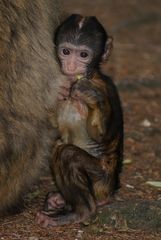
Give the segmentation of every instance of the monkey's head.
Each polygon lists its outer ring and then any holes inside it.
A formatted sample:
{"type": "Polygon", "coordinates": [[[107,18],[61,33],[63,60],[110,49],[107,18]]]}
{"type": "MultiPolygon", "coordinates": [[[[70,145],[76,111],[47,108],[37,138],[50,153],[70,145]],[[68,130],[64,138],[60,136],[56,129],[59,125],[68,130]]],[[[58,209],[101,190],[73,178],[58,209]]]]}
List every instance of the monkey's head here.
{"type": "Polygon", "coordinates": [[[65,75],[72,76],[80,75],[87,76],[91,75],[96,70],[99,68],[100,63],[108,59],[109,54],[112,47],[112,38],[108,36],[104,28],[95,17],[83,17],[78,14],[73,14],[65,20],[58,28],[55,35],[55,42],[58,59],[59,59],[62,71],[65,75]]]}

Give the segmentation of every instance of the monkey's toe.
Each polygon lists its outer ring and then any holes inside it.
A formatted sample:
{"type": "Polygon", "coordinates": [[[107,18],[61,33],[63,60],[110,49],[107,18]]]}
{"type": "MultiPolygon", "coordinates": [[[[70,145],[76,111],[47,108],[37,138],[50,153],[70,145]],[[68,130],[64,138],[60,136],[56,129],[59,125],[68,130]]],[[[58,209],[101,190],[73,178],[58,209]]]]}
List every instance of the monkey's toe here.
{"type": "Polygon", "coordinates": [[[50,218],[51,217],[49,217],[43,213],[42,212],[38,212],[36,216],[36,222],[40,225],[45,228],[49,226],[50,218]]]}

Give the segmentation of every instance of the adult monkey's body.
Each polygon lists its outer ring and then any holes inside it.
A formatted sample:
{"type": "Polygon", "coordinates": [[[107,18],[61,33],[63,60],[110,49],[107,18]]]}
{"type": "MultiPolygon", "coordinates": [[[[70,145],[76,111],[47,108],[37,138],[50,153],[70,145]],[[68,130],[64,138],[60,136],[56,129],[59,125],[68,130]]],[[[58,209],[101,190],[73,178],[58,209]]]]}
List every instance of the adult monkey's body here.
{"type": "Polygon", "coordinates": [[[31,184],[40,174],[40,170],[48,158],[50,146],[54,139],[55,130],[52,127],[49,133],[50,126],[47,121],[47,115],[48,109],[53,108],[57,97],[58,87],[61,75],[53,55],[53,33],[58,23],[59,8],[58,10],[57,0],[36,0],[32,1],[24,0],[19,1],[9,0],[1,0],[0,3],[0,215],[6,214],[19,208],[17,204],[23,194],[31,184]]]}
{"type": "Polygon", "coordinates": [[[53,159],[51,163],[51,167],[56,184],[59,192],[51,193],[47,196],[44,211],[37,214],[37,222],[45,226],[51,225],[56,226],[76,222],[81,222],[90,216],[95,213],[97,207],[106,204],[118,186],[120,169],[122,160],[123,150],[123,125],[122,112],[117,90],[111,79],[101,73],[99,66],[101,62],[107,60],[111,49],[112,39],[107,34],[102,26],[95,17],[82,17],[81,15],[73,14],[61,24],[56,33],[56,45],[58,58],[60,62],[62,72],[68,77],[71,82],[71,87],[69,91],[69,95],[63,97],[67,100],[60,101],[57,107],[57,126],[61,134],[62,142],[53,153],[53,159]]]}

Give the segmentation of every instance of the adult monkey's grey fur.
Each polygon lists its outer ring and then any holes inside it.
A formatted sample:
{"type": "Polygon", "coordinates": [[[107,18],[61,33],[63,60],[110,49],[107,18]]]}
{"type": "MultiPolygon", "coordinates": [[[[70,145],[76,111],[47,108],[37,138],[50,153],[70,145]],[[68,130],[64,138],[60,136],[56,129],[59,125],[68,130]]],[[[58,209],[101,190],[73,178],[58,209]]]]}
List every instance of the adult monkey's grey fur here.
{"type": "Polygon", "coordinates": [[[51,144],[53,143],[54,137],[51,133],[55,134],[47,119],[48,110],[54,109],[60,80],[62,77],[57,65],[54,55],[53,44],[53,33],[58,23],[59,17],[59,7],[56,0],[1,0],[0,3],[0,215],[11,211],[17,204],[22,195],[39,175],[42,167],[47,161],[51,144]]]}

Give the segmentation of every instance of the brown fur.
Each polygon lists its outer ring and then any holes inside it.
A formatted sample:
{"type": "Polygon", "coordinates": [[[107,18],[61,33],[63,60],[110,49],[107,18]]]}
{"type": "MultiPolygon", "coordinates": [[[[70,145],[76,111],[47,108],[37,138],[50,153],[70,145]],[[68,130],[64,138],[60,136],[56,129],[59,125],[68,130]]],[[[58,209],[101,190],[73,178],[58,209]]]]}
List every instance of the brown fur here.
{"type": "Polygon", "coordinates": [[[2,0],[0,3],[0,215],[9,211],[15,206],[22,195],[36,178],[40,175],[40,170],[47,160],[51,143],[54,139],[55,132],[53,128],[49,131],[50,126],[47,120],[47,115],[50,108],[54,109],[57,96],[57,90],[59,86],[59,79],[63,79],[54,57],[53,48],[53,33],[58,23],[59,17],[59,7],[56,0],[37,0],[33,1],[23,0],[2,0]]]}
{"type": "MultiPolygon", "coordinates": [[[[78,95],[81,100],[76,100],[72,98],[74,95],[74,91],[72,91],[70,99],[58,105],[58,125],[62,138],[63,144],[60,141],[57,146],[53,151],[53,155],[51,163],[51,168],[57,188],[61,195],[59,197],[57,208],[54,204],[52,209],[45,208],[43,212],[38,213],[37,218],[37,222],[45,227],[49,225],[55,226],[79,222],[83,221],[94,214],[96,211],[97,207],[107,204],[115,191],[119,186],[119,175],[121,168],[123,149],[123,129],[122,114],[118,96],[115,88],[110,78],[106,78],[107,82],[104,82],[105,78],[101,75],[98,77],[90,80],[83,86],[83,79],[76,83],[76,89],[80,91],[78,95]],[[81,110],[82,118],[78,121],[71,118],[72,115],[79,116],[81,110]],[[61,208],[60,202],[62,201],[62,196],[65,201],[64,206],[61,208]],[[66,211],[68,205],[72,206],[70,211],[66,211]],[[96,91],[98,95],[92,95],[92,90],[96,91]],[[80,109],[75,105],[77,102],[81,105],[80,109]],[[98,98],[102,93],[102,98],[98,98]],[[72,110],[74,105],[75,112],[72,110]]],[[[53,193],[47,200],[47,202],[54,201],[55,195],[53,193]]]]}
{"type": "MultiPolygon", "coordinates": [[[[59,172],[62,171],[61,177],[65,178],[64,184],[70,185],[70,178],[66,177],[70,174],[71,169],[77,171],[80,164],[86,170],[88,175],[90,176],[90,171],[96,171],[91,177],[93,187],[94,195],[98,201],[101,201],[108,198],[112,195],[119,184],[118,174],[119,175],[122,160],[123,148],[123,124],[121,108],[118,96],[114,85],[110,78],[104,76],[98,73],[96,73],[91,80],[83,79],[78,80],[73,87],[69,100],[62,102],[58,107],[58,128],[61,134],[63,145],[58,146],[56,154],[54,153],[53,159],[57,159],[53,163],[54,175],[58,176],[59,180],[59,172]],[[67,155],[70,155],[68,164],[64,164],[67,155]],[[73,114],[79,121],[75,120],[71,117],[73,114]],[[75,99],[75,91],[76,93],[78,99],[75,99]],[[101,178],[99,180],[100,174],[102,174],[101,178]],[[65,170],[61,164],[64,165],[65,170]]],[[[58,189],[63,189],[63,183],[58,189]]],[[[78,180],[73,178],[73,182],[78,180]]]]}
{"type": "Polygon", "coordinates": [[[57,53],[60,63],[62,72],[72,81],[75,76],[75,81],[71,83],[71,87],[65,101],[60,101],[57,106],[57,121],[55,126],[59,129],[62,142],[59,141],[57,147],[53,152],[53,156],[51,160],[51,167],[54,179],[59,192],[48,195],[46,202],[49,203],[49,209],[45,208],[43,212],[38,213],[37,217],[37,221],[44,226],[50,225],[55,226],[83,221],[95,213],[98,206],[101,206],[106,204],[119,185],[119,176],[123,155],[123,121],[122,110],[117,90],[111,78],[102,74],[99,67],[102,62],[108,59],[112,45],[112,38],[108,36],[104,29],[95,17],[88,17],[84,18],[78,14],[73,14],[59,26],[56,35],[56,41],[57,53]],[[82,52],[87,53],[85,61],[81,55],[82,52]],[[67,212],[67,206],[72,207],[67,212]],[[51,212],[53,204],[53,214],[51,212]]]}

